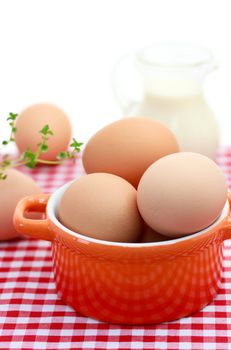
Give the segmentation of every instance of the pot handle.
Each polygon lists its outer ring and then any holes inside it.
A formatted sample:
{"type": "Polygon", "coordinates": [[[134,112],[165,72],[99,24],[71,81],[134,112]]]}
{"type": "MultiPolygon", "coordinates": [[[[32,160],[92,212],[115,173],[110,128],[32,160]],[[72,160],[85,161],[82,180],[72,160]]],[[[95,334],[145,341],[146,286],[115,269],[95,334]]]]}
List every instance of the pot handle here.
{"type": "Polygon", "coordinates": [[[226,225],[222,230],[223,234],[223,240],[231,239],[231,192],[228,193],[228,198],[229,204],[230,206],[229,211],[227,216],[226,225]]]}
{"type": "Polygon", "coordinates": [[[50,241],[52,240],[52,234],[49,229],[48,222],[47,218],[39,220],[37,219],[30,219],[25,217],[25,212],[32,209],[37,212],[46,213],[46,208],[48,200],[51,195],[45,194],[37,194],[39,195],[34,195],[26,197],[19,201],[16,207],[14,215],[14,225],[17,232],[23,235],[30,236],[30,237],[50,241]]]}

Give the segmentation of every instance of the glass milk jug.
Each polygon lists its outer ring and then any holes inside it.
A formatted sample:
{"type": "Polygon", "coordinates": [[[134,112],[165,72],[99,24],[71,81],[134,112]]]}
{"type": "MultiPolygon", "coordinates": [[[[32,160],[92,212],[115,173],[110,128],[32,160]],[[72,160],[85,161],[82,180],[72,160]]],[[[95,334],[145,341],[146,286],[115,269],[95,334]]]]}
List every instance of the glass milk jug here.
{"type": "Polygon", "coordinates": [[[208,49],[198,46],[183,44],[158,44],[142,49],[134,55],[129,55],[123,58],[117,63],[114,73],[113,85],[115,94],[125,116],[135,116],[150,117],[163,123],[173,131],[177,138],[181,151],[199,152],[209,157],[214,158],[216,152],[219,144],[219,132],[217,123],[213,113],[206,101],[203,91],[203,82],[207,74],[213,70],[216,66],[213,56],[208,49]]]}

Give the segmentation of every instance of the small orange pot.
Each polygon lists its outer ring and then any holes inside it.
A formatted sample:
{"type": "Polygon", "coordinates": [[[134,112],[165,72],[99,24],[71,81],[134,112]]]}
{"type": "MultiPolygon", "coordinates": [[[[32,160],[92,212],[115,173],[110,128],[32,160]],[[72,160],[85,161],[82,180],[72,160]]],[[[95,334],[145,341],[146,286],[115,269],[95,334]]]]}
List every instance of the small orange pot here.
{"type": "Polygon", "coordinates": [[[222,265],[223,255],[222,251],[223,241],[231,237],[230,198],[226,203],[221,215],[213,225],[206,229],[195,234],[185,237],[163,242],[151,243],[114,243],[90,238],[74,232],[63,226],[56,217],[57,207],[61,196],[69,184],[67,184],[50,196],[46,195],[38,195],[27,197],[20,201],[16,209],[14,220],[16,229],[19,233],[40,239],[51,241],[54,273],[58,294],[66,303],[82,314],[99,320],[123,324],[147,324],[173,320],[189,315],[199,310],[212,301],[219,289],[222,275],[222,265]],[[46,220],[36,220],[25,218],[25,211],[32,210],[46,212],[46,220]]]}

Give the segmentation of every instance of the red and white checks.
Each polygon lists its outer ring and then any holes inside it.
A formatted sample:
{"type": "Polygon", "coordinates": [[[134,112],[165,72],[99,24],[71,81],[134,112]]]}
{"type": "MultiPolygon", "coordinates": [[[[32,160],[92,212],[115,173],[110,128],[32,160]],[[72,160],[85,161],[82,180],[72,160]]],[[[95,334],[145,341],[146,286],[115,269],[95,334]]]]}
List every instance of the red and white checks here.
{"type": "MultiPolygon", "coordinates": [[[[224,264],[224,273],[222,286],[214,302],[201,311],[190,317],[173,322],[143,327],[113,325],[102,323],[92,319],[83,317],[64,304],[58,297],[56,293],[52,270],[50,243],[45,241],[25,240],[0,243],[0,349],[8,350],[19,349],[41,350],[46,349],[54,350],[61,349],[86,349],[90,350],[117,349],[205,349],[212,350],[231,349],[231,241],[226,241],[224,248],[225,259],[224,264]]],[[[73,178],[83,174],[82,165],[80,159],[74,167],[70,163],[55,167],[39,167],[33,171],[21,169],[25,172],[30,174],[38,182],[45,192],[51,192],[73,178]]],[[[230,187],[231,187],[231,149],[227,149],[218,154],[218,161],[225,173],[230,187]]]]}

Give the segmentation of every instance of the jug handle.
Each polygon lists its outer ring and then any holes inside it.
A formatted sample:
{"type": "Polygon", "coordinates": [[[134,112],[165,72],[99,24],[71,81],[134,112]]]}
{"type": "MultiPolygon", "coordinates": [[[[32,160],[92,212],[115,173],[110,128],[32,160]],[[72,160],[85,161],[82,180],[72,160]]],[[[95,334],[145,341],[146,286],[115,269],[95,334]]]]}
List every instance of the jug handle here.
{"type": "Polygon", "coordinates": [[[34,238],[50,241],[52,240],[52,234],[49,228],[49,222],[47,216],[43,219],[39,220],[35,219],[30,219],[25,217],[26,210],[34,210],[42,213],[46,216],[46,209],[47,205],[50,195],[48,194],[38,194],[36,195],[32,195],[24,198],[20,200],[16,207],[14,215],[14,225],[17,232],[23,235],[28,236],[34,238]]]}
{"type": "Polygon", "coordinates": [[[115,65],[112,74],[112,87],[114,95],[121,109],[125,115],[133,113],[135,109],[141,101],[143,96],[143,84],[141,80],[141,77],[138,72],[136,68],[136,59],[135,54],[127,54],[119,59],[115,65]]]}

